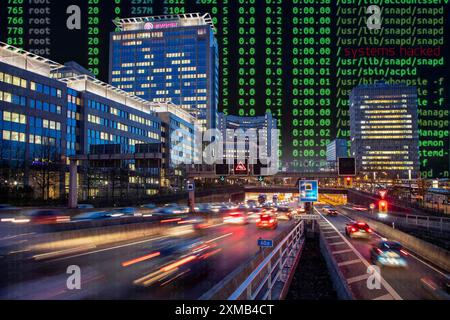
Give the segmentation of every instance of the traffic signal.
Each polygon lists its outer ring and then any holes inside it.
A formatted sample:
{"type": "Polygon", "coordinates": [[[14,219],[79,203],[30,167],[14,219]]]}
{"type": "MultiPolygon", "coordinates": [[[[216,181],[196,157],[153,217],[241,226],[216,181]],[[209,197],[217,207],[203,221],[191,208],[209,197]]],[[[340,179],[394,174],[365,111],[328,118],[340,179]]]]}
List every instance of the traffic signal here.
{"type": "Polygon", "coordinates": [[[382,213],[388,213],[388,205],[387,201],[383,200],[380,200],[379,203],[379,212],[382,213]]]}
{"type": "Polygon", "coordinates": [[[353,186],[353,179],[350,177],[346,177],[344,181],[345,187],[348,188],[352,188],[353,186]]]}

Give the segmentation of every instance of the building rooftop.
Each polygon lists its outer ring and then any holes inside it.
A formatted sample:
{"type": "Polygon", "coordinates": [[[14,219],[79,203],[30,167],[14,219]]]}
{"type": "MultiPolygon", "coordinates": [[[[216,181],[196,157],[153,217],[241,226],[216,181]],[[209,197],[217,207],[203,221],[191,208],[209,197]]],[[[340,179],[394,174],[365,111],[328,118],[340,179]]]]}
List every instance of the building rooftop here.
{"type": "Polygon", "coordinates": [[[0,62],[1,62],[44,76],[50,77],[51,72],[54,70],[62,67],[62,65],[58,63],[40,56],[34,54],[19,48],[0,42],[0,62]]]}
{"type": "Polygon", "coordinates": [[[87,75],[80,75],[77,76],[59,79],[58,80],[66,83],[69,88],[79,91],[86,91],[127,106],[147,113],[154,114],[153,107],[153,103],[138,97],[92,77],[87,75]]]}
{"type": "Polygon", "coordinates": [[[210,26],[215,34],[217,31],[209,13],[204,14],[196,13],[190,13],[188,14],[170,15],[139,17],[126,18],[113,21],[118,28],[122,31],[147,30],[154,30],[161,26],[161,29],[174,27],[197,26],[210,26]]]}
{"type": "Polygon", "coordinates": [[[185,110],[174,104],[170,102],[165,103],[151,102],[150,103],[151,109],[156,113],[170,113],[189,123],[194,124],[196,120],[196,118],[191,114],[185,110]]]}

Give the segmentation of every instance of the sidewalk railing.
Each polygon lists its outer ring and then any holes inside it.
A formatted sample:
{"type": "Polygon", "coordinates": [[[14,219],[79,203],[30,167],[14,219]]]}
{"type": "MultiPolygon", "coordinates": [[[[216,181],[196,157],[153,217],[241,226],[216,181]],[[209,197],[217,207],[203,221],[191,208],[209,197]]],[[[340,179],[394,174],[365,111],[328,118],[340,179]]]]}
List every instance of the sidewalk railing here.
{"type": "Polygon", "coordinates": [[[260,264],[240,286],[236,290],[227,300],[272,300],[279,299],[283,287],[290,275],[294,270],[295,262],[303,246],[304,226],[304,221],[300,221],[286,238],[281,241],[277,246],[260,264]]]}

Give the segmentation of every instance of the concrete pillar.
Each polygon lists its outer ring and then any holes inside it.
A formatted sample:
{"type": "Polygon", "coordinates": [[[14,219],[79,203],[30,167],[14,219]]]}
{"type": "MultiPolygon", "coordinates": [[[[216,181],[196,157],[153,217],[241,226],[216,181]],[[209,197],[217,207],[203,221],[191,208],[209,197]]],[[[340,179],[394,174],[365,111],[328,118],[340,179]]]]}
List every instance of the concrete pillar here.
{"type": "Polygon", "coordinates": [[[78,191],[77,186],[78,188],[77,177],[77,161],[73,160],[70,160],[69,170],[70,174],[69,179],[69,200],[68,207],[72,209],[77,208],[78,204],[78,191]]]}

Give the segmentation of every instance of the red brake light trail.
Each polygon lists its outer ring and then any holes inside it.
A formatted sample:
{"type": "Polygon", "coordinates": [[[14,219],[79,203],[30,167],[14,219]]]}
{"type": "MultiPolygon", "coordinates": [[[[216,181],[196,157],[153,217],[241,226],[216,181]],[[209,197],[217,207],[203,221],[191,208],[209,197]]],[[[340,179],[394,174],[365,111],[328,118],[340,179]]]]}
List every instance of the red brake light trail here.
{"type": "Polygon", "coordinates": [[[147,255],[134,259],[124,262],[122,264],[123,267],[127,267],[134,264],[148,260],[156,257],[160,256],[160,252],[155,252],[157,253],[154,253],[147,255]]]}

